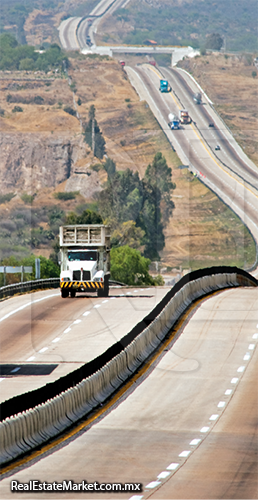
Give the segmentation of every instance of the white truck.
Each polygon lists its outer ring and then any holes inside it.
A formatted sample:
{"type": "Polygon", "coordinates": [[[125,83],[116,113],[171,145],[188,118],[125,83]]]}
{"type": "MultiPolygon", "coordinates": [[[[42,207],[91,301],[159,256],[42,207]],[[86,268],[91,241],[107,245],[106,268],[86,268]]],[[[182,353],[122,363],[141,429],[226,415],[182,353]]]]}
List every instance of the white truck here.
{"type": "Polygon", "coordinates": [[[60,245],[60,254],[59,263],[61,267],[60,281],[61,295],[64,298],[70,296],[75,298],[76,292],[97,292],[98,297],[104,297],[108,296],[109,290],[110,264],[110,227],[103,225],[68,225],[60,227],[59,233],[60,245]]]}
{"type": "Polygon", "coordinates": [[[169,113],[168,117],[169,121],[168,123],[169,127],[173,130],[181,128],[180,127],[180,122],[179,117],[172,113],[169,113]]]}

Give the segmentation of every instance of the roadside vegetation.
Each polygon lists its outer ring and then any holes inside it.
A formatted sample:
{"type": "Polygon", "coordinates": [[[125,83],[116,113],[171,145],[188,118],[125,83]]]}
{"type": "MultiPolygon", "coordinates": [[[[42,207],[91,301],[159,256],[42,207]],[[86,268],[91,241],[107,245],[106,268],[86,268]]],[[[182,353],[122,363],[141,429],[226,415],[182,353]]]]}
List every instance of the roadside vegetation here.
{"type": "MultiPolygon", "coordinates": [[[[11,251],[18,264],[31,256],[42,256],[57,266],[59,226],[69,221],[83,220],[85,210],[93,212],[112,228],[112,252],[117,253],[118,264],[122,260],[136,262],[148,263],[155,274],[162,269],[173,270],[196,268],[221,264],[249,267],[255,262],[255,249],[253,239],[239,219],[217,197],[180,165],[180,161],[153,116],[146,102],[140,101],[118,62],[107,58],[89,58],[80,54],[71,57],[69,71],[73,87],[69,86],[66,79],[46,80],[42,71],[39,80],[29,79],[33,72],[28,72],[22,81],[21,74],[18,70],[13,80],[4,78],[1,83],[2,92],[0,104],[4,112],[1,117],[2,130],[15,141],[16,132],[23,133],[25,140],[27,131],[32,149],[36,151],[41,138],[58,141],[68,137],[76,152],[67,181],[57,186],[39,188],[32,190],[10,185],[10,190],[0,194],[0,264],[7,263],[11,251]],[[99,133],[104,147],[99,157],[92,155],[92,116],[95,120],[95,139],[99,133]],[[73,95],[77,103],[82,125],[82,130],[78,119],[65,111],[64,107],[74,105],[73,95]],[[11,112],[15,105],[20,105],[25,111],[16,114],[11,112]],[[116,249],[128,247],[135,252],[125,251],[121,255],[116,249]],[[83,177],[87,186],[83,191],[83,177]],[[33,144],[33,133],[37,139],[33,144]]],[[[138,263],[129,282],[140,283],[145,273],[136,271],[138,263]]],[[[125,281],[122,277],[118,278],[119,265],[112,271],[118,281],[125,281]]],[[[162,279],[155,278],[155,284],[162,284],[162,279]]],[[[24,154],[20,144],[16,149],[24,154]]]]}
{"type": "Polygon", "coordinates": [[[46,72],[52,69],[62,72],[64,68],[64,63],[68,64],[68,58],[63,52],[57,44],[52,44],[48,49],[41,51],[35,51],[35,47],[26,44],[22,45],[19,44],[14,36],[3,32],[0,36],[0,70],[40,71],[46,72]]]}
{"type": "Polygon", "coordinates": [[[251,0],[247,3],[242,0],[230,0],[226,2],[219,0],[215,2],[211,0],[202,0],[173,2],[166,0],[159,2],[140,2],[136,0],[132,0],[123,8],[118,9],[103,22],[102,29],[102,37],[104,42],[109,43],[113,42],[137,45],[143,44],[148,40],[153,40],[161,45],[190,45],[195,48],[200,48],[204,47],[219,50],[224,42],[228,51],[254,51],[258,50],[257,41],[257,20],[254,14],[257,10],[257,0],[251,0]]]}

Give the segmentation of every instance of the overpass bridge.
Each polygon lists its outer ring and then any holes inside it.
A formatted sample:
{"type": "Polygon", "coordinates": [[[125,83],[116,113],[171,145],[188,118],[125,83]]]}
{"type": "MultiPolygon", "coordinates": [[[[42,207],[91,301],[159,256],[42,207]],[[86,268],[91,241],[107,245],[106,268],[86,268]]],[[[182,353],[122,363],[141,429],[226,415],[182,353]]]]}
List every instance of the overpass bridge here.
{"type": "Polygon", "coordinates": [[[98,46],[94,45],[91,47],[85,47],[80,51],[84,54],[92,54],[107,55],[111,57],[116,54],[149,54],[153,56],[160,54],[171,54],[171,66],[176,65],[179,60],[186,56],[193,57],[199,54],[199,51],[194,49],[190,46],[186,47],[168,46],[146,46],[148,45],[140,46],[98,46]]]}

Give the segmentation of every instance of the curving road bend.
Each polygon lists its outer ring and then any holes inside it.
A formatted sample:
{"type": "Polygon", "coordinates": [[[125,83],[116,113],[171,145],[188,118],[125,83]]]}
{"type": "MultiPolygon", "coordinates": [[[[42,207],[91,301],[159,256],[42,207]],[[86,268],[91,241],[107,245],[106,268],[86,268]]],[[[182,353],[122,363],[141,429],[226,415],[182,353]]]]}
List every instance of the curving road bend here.
{"type": "Polygon", "coordinates": [[[0,347],[0,365],[14,365],[5,367],[6,376],[0,375],[0,402],[19,394],[32,390],[56,379],[72,371],[101,354],[125,335],[150,312],[168,291],[168,287],[146,289],[110,289],[110,294],[108,298],[98,298],[94,295],[78,294],[75,299],[61,299],[59,291],[53,290],[43,291],[11,298],[0,303],[0,326],[1,330],[0,347]]]}
{"type": "MultiPolygon", "coordinates": [[[[178,113],[180,107],[173,93],[166,94],[158,92],[159,86],[160,74],[149,65],[144,65],[133,68],[125,67],[132,84],[136,89],[141,99],[146,100],[167,136],[168,139],[176,150],[183,164],[189,166],[191,170],[229,206],[237,213],[250,230],[258,243],[258,203],[257,174],[254,166],[252,170],[246,172],[246,162],[235,152],[231,165],[232,171],[225,167],[215,156],[204,140],[198,130],[193,124],[185,125],[179,130],[171,130],[168,126],[168,112],[178,113]],[[237,163],[238,171],[233,171],[233,162],[237,163]],[[242,176],[245,180],[239,177],[240,171],[242,176]],[[252,179],[249,178],[252,171],[252,179]]],[[[214,145],[214,130],[208,128],[208,121],[206,121],[206,140],[209,133],[209,139],[214,145]]],[[[181,103],[185,102],[185,91],[183,87],[180,94],[181,103]]],[[[199,115],[202,111],[202,107],[198,106],[192,107],[199,115]]],[[[198,121],[197,116],[193,115],[192,119],[198,121]]],[[[227,158],[223,158],[226,164],[227,158]]]]}
{"type": "MultiPolygon", "coordinates": [[[[10,480],[17,480],[23,482],[33,479],[49,482],[68,480],[107,483],[143,483],[142,493],[116,493],[113,497],[139,500],[147,498],[182,499],[243,498],[256,499],[258,490],[257,460],[258,444],[257,433],[258,399],[257,371],[258,361],[258,297],[256,288],[239,288],[218,293],[198,304],[192,312],[190,321],[183,324],[178,332],[177,338],[154,364],[148,375],[137,379],[120,404],[116,404],[103,419],[99,418],[92,427],[81,429],[75,439],[69,437],[54,450],[47,450],[24,468],[3,479],[0,488],[1,497],[6,499],[14,495],[10,491],[10,480]]],[[[111,493],[82,493],[79,498],[112,498],[111,493]]],[[[56,498],[57,494],[49,492],[33,493],[33,498],[56,498]]],[[[59,498],[76,498],[73,492],[58,493],[59,498]]],[[[23,493],[23,499],[30,498],[31,494],[23,493]]]]}

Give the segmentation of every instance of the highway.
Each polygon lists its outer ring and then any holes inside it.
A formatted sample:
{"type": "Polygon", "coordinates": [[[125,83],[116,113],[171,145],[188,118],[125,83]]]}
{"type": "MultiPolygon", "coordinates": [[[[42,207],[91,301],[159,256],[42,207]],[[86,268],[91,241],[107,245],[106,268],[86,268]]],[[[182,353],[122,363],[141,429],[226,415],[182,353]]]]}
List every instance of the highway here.
{"type": "MultiPolygon", "coordinates": [[[[122,498],[134,500],[157,499],[243,498],[256,499],[258,495],[257,452],[258,385],[257,380],[258,352],[258,288],[238,288],[224,291],[198,302],[187,317],[179,323],[173,340],[143,373],[139,372],[125,394],[108,402],[91,421],[87,420],[68,432],[57,442],[52,442],[19,464],[19,468],[7,471],[0,485],[0,497],[6,499],[15,496],[10,490],[10,480],[26,482],[32,479],[50,483],[66,480],[106,483],[134,483],[142,485],[142,491],[120,492],[80,492],[80,498],[122,498]]],[[[12,365],[8,376],[0,378],[1,400],[40,386],[65,374],[93,358],[122,337],[158,303],[166,292],[166,288],[150,289],[112,289],[108,299],[80,296],[73,299],[60,299],[60,292],[50,290],[12,298],[0,303],[1,349],[1,365],[12,365]],[[35,376],[35,368],[53,367],[53,371],[35,376]],[[25,375],[22,370],[24,363],[33,370],[25,375]]],[[[211,107],[205,96],[203,106],[194,105],[191,97],[196,85],[180,71],[162,69],[184,107],[188,108],[195,125],[186,125],[182,130],[172,131],[167,126],[168,112],[178,112],[179,102],[174,93],[162,94],[158,91],[159,77],[156,69],[144,65],[126,70],[141,99],[146,100],[182,161],[242,218],[258,242],[258,186],[257,169],[244,155],[211,107]],[[215,152],[214,147],[219,142],[221,151],[215,152]],[[215,128],[208,128],[211,121],[215,124],[215,128]]],[[[63,25],[61,37],[68,50],[74,50],[77,40],[73,34],[81,18],[72,18],[63,25]]],[[[22,498],[76,498],[75,492],[40,492],[22,493],[22,498]]],[[[82,39],[88,28],[88,20],[80,24],[82,39]]]]}
{"type": "Polygon", "coordinates": [[[62,299],[59,290],[48,290],[14,297],[0,303],[0,316],[1,338],[0,361],[3,371],[3,365],[8,365],[4,372],[7,376],[1,378],[0,387],[0,401],[42,386],[72,371],[98,356],[123,337],[140,321],[149,313],[168,291],[167,287],[147,289],[110,289],[110,296],[105,299],[96,298],[96,294],[80,294],[74,299],[62,299]]]}
{"type": "Polygon", "coordinates": [[[72,17],[62,21],[58,29],[59,31],[59,38],[63,49],[69,51],[78,50],[87,47],[86,40],[87,35],[89,35],[94,43],[94,37],[93,33],[96,32],[99,22],[105,14],[107,12],[111,12],[116,9],[123,6],[126,0],[101,0],[91,11],[91,12],[83,17],[72,17]],[[90,18],[91,22],[88,22],[90,18]]]}
{"type": "Polygon", "coordinates": [[[183,164],[187,166],[233,210],[240,217],[250,230],[257,242],[258,240],[258,169],[243,153],[212,108],[208,106],[208,100],[204,101],[204,105],[195,105],[192,100],[193,91],[188,88],[186,84],[181,85],[182,75],[175,70],[165,72],[176,95],[172,92],[168,93],[159,93],[159,82],[161,75],[157,69],[148,64],[144,64],[133,68],[129,67],[125,68],[132,84],[142,100],[146,100],[172,145],[177,152],[183,164]],[[179,109],[188,109],[193,121],[197,126],[193,124],[183,125],[180,130],[171,130],[168,125],[168,117],[169,111],[178,114],[179,109]],[[217,142],[222,146],[220,152],[214,149],[217,142]],[[214,128],[208,127],[211,122],[215,124],[214,128]]]}
{"type": "MultiPolygon", "coordinates": [[[[93,423],[87,427],[86,422],[69,434],[53,449],[53,443],[40,451],[28,464],[20,465],[20,469],[3,479],[0,486],[1,499],[15,496],[10,491],[10,480],[26,482],[33,479],[43,482],[61,482],[66,479],[79,483],[83,480],[95,483],[142,483],[142,493],[80,493],[80,498],[130,498],[134,500],[149,498],[183,499],[218,498],[257,498],[258,486],[257,463],[257,419],[258,397],[257,385],[258,339],[258,297],[256,288],[244,289],[239,288],[218,293],[200,302],[191,313],[191,319],[180,325],[176,337],[146,373],[137,378],[120,402],[110,403],[105,417],[96,415],[93,423]]],[[[57,493],[49,492],[22,493],[22,498],[57,498],[57,493]]],[[[76,498],[74,492],[58,492],[58,498],[76,498]]]]}

